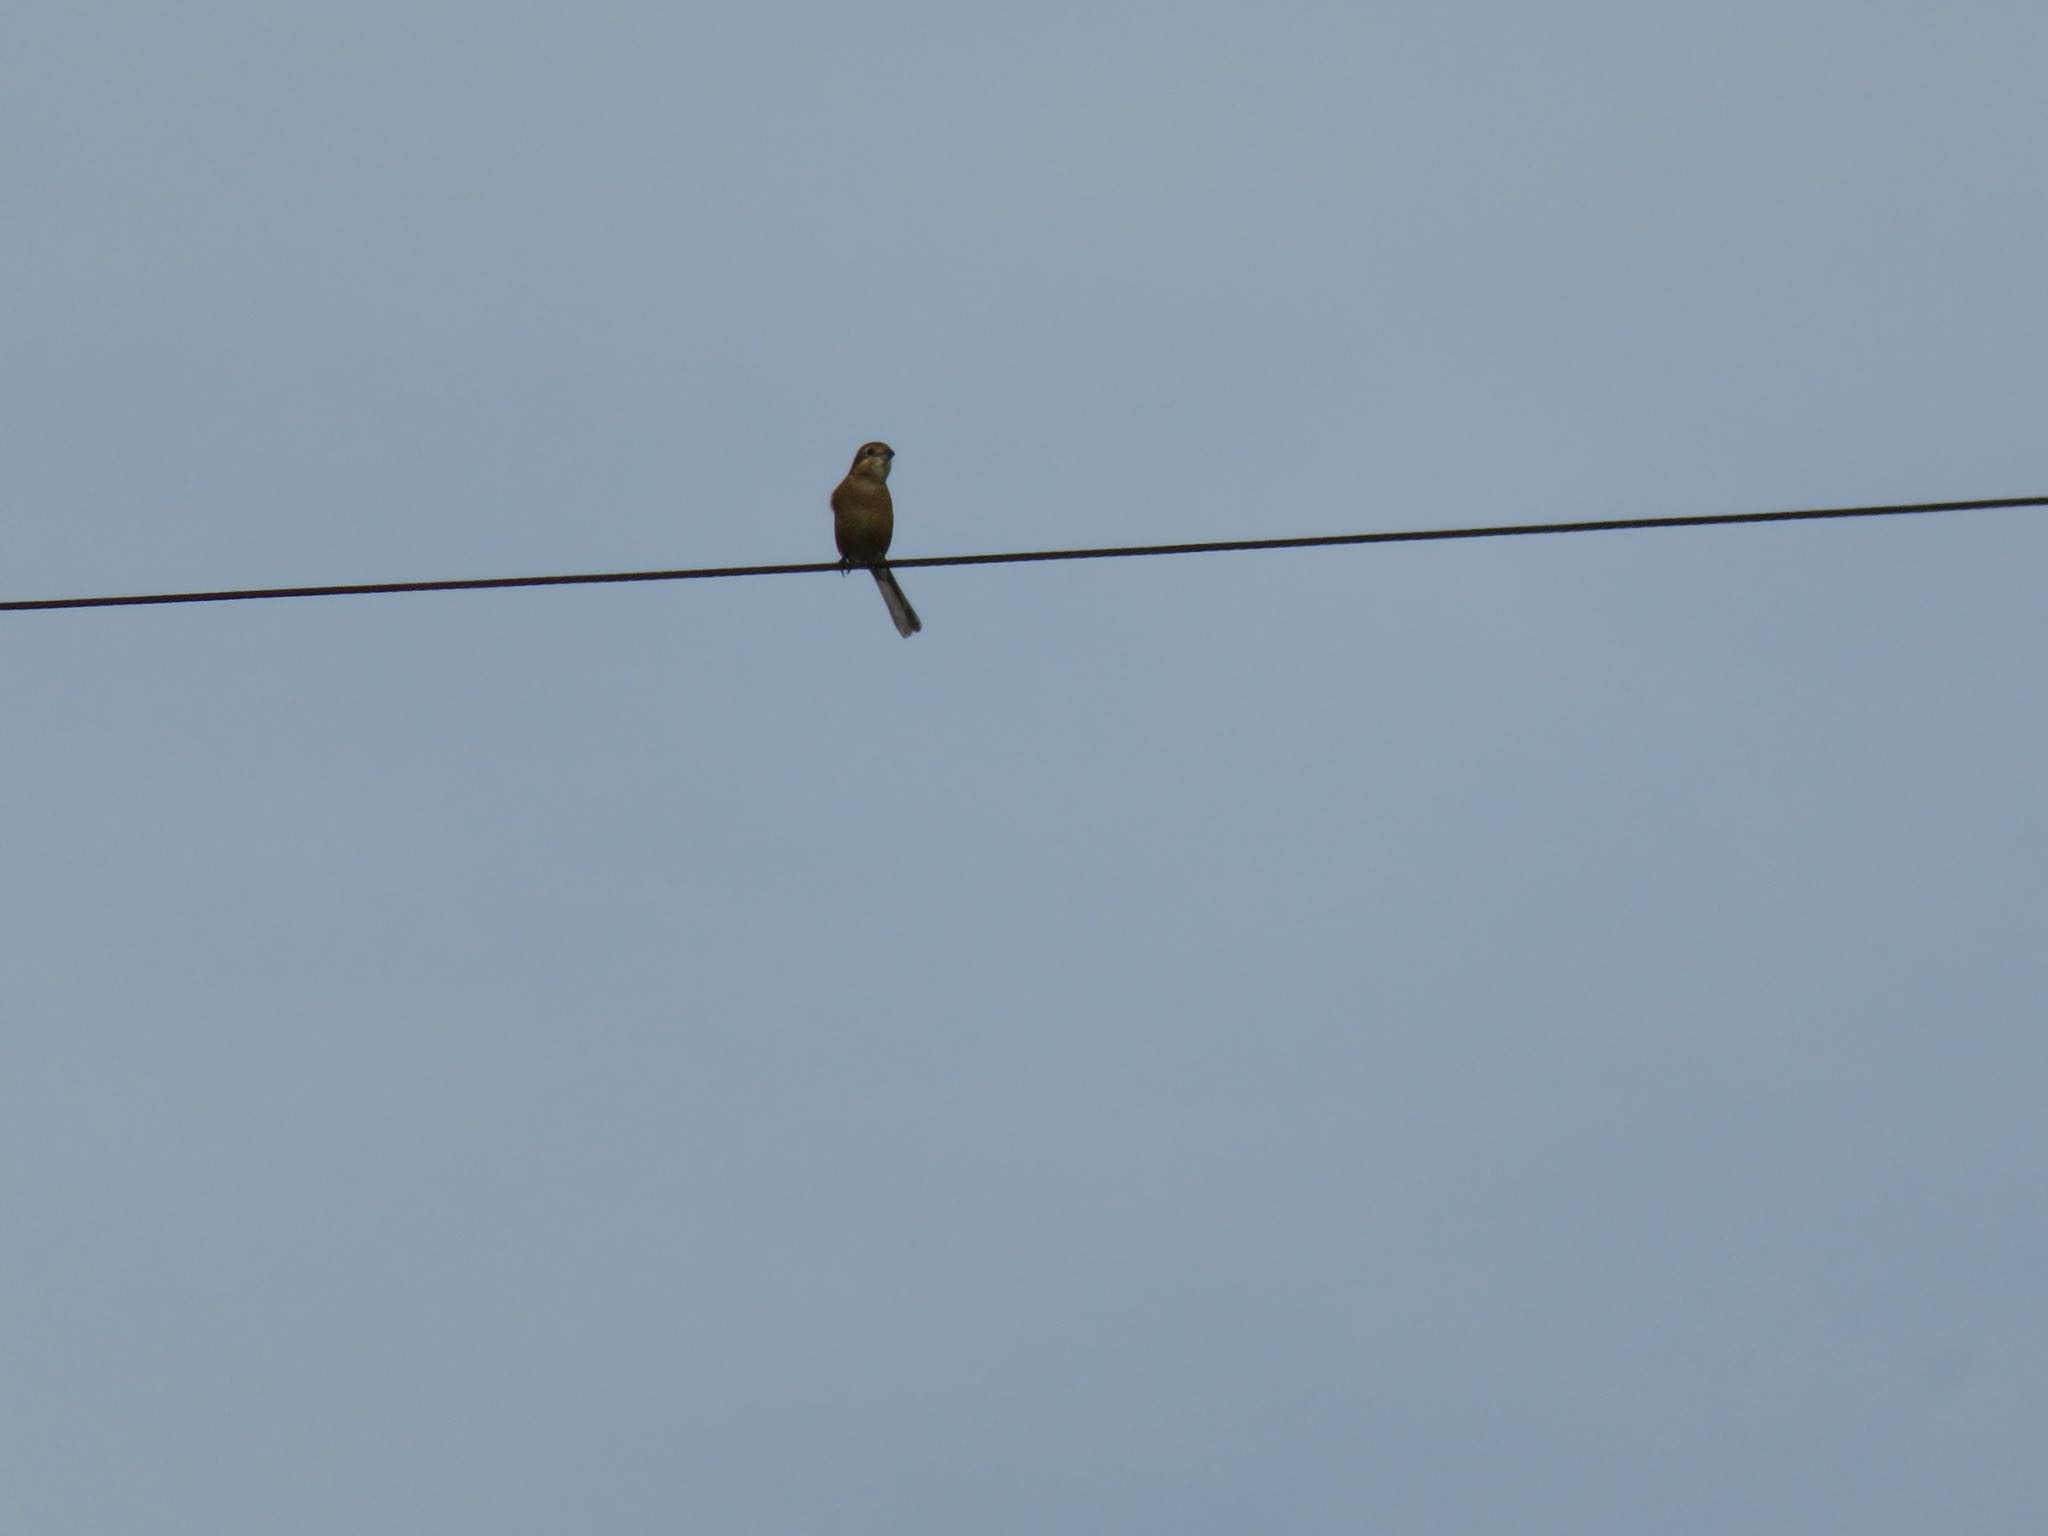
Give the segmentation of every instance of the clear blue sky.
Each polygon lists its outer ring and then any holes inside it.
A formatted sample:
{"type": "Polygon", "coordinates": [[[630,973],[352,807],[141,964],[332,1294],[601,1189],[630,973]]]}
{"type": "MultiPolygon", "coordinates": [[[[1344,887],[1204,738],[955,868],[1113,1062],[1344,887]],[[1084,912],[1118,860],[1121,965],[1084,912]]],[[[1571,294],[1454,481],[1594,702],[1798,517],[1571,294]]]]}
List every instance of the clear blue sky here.
{"type": "MultiPolygon", "coordinates": [[[[706,1531],[728,1536],[1087,1532],[2026,1533],[2048,1529],[2048,723],[2048,512],[905,574],[926,632],[900,641],[869,583],[839,577],[0,616],[6,732],[0,1010],[0,1527],[39,1536],[706,1531]]],[[[1155,4],[89,4],[12,0],[0,22],[0,597],[830,559],[828,492],[863,439],[890,440],[903,555],[2048,492],[2041,5],[1155,4]]]]}

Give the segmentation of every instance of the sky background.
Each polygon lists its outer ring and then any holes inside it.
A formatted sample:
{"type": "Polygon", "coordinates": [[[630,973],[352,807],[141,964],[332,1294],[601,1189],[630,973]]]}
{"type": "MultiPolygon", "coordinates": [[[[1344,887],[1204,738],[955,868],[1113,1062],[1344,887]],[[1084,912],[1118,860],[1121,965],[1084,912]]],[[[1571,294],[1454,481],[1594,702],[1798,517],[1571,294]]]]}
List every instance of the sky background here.
{"type": "MultiPolygon", "coordinates": [[[[869,581],[837,576],[0,616],[6,731],[0,992],[0,1526],[36,1536],[629,1532],[2027,1532],[2048,1522],[2048,603],[2048,511],[905,573],[926,631],[900,641],[869,581]]],[[[145,3],[12,0],[0,14],[0,598],[831,559],[828,494],[863,439],[893,443],[900,555],[2043,494],[2048,381],[2040,4],[1167,4],[145,3]]]]}

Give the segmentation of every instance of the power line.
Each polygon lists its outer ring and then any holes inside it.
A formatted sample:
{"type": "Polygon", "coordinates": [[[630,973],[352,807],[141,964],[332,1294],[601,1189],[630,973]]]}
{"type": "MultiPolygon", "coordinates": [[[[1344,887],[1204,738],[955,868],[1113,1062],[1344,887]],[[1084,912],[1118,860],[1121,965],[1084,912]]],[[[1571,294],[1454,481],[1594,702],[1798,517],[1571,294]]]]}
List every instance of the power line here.
{"type": "MultiPolygon", "coordinates": [[[[2048,506],[2048,495],[1984,500],[1503,525],[1275,538],[891,559],[889,564],[897,569],[1236,552],[1527,536],[1896,516],[2048,506]]],[[[803,563],[512,577],[324,585],[0,601],[0,612],[137,606],[664,581],[822,573],[843,569],[836,561],[803,563]]]]}

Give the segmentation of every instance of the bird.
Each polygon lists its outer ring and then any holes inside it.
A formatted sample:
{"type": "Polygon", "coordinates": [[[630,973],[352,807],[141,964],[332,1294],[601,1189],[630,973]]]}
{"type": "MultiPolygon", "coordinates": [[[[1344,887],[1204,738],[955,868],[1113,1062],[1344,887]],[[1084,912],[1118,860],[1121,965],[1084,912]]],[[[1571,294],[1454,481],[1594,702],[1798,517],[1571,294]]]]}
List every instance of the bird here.
{"type": "Polygon", "coordinates": [[[922,624],[885,560],[893,534],[893,501],[886,482],[895,451],[885,442],[871,441],[859,447],[848,473],[831,495],[836,543],[845,569],[861,566],[871,570],[899,634],[906,638],[920,631],[922,624]]]}

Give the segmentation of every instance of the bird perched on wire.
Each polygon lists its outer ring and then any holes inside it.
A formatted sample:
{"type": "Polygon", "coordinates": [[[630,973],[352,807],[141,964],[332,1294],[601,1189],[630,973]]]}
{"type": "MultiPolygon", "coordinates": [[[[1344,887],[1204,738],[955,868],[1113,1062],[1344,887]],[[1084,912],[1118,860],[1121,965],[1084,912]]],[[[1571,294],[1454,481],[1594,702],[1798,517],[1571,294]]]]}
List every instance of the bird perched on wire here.
{"type": "Polygon", "coordinates": [[[893,501],[886,482],[895,452],[885,442],[868,442],[858,449],[850,470],[831,496],[837,546],[846,567],[861,566],[871,570],[899,634],[907,638],[921,629],[921,622],[885,561],[893,533],[893,501]]]}

